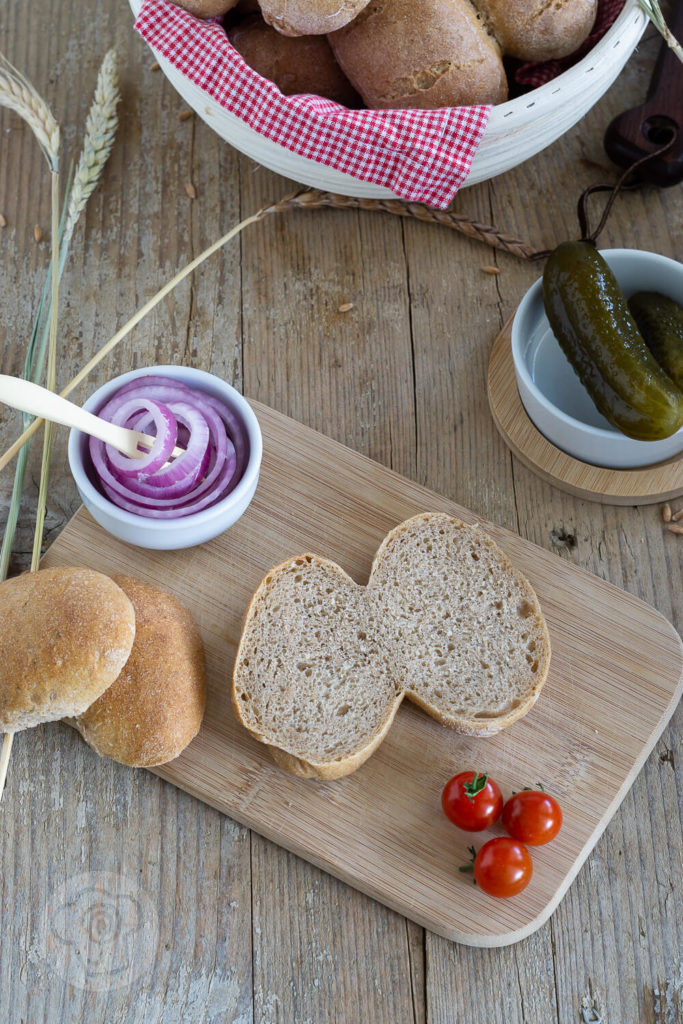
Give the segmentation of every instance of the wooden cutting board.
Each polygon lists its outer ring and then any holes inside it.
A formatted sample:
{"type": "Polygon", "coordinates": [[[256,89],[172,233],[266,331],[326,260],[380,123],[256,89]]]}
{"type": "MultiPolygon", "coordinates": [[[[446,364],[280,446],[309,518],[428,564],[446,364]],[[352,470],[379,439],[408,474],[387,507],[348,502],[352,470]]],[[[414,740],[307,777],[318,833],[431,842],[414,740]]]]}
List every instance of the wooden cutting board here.
{"type": "Polygon", "coordinates": [[[671,625],[653,608],[509,532],[478,519],[475,515],[266,407],[253,403],[264,434],[264,459],[257,494],[243,519],[225,534],[204,546],[179,552],[147,552],[109,537],[81,508],[47,553],[43,565],[75,564],[138,576],[173,591],[192,611],[200,625],[208,654],[209,699],[205,722],[198,737],[177,760],[157,770],[157,774],[435,932],[469,945],[494,946],[515,942],[533,932],[551,915],[628,789],[672,713],[683,689],[681,641],[671,625]],[[366,582],[374,552],[385,533],[407,517],[425,510],[446,511],[470,523],[480,522],[530,579],[546,613],[554,651],[548,681],[535,707],[525,718],[494,738],[477,740],[457,736],[406,701],[379,751],[355,774],[330,784],[296,779],[284,774],[234,720],[230,702],[231,669],[247,601],[268,569],[286,557],[309,550],[336,560],[359,582],[366,582]],[[490,771],[505,795],[540,780],[562,801],[565,825],[555,842],[532,851],[535,875],[526,891],[512,900],[496,900],[479,891],[457,867],[468,860],[467,846],[503,832],[498,828],[475,838],[452,827],[440,809],[440,791],[450,776],[466,767],[490,771]]]}

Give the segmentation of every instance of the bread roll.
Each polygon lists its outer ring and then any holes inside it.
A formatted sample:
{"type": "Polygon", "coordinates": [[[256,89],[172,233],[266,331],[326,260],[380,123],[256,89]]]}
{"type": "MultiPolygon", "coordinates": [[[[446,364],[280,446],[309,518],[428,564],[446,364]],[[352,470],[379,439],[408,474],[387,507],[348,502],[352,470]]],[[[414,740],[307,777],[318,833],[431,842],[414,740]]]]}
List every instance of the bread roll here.
{"type": "Polygon", "coordinates": [[[126,576],[114,576],[114,580],[128,596],[135,610],[136,636],[129,658],[119,676],[102,696],[70,723],[76,727],[90,746],[98,753],[130,766],[153,766],[172,760],[186,747],[199,730],[206,703],[204,652],[199,630],[191,615],[175,597],[152,585],[126,576]]]}
{"type": "Polygon", "coordinates": [[[181,7],[197,17],[205,19],[216,17],[221,17],[236,5],[239,0],[171,0],[171,2],[181,7]]]}
{"type": "Polygon", "coordinates": [[[564,57],[574,52],[588,36],[595,20],[597,9],[597,0],[531,0],[472,0],[498,41],[504,54],[528,61],[544,61],[564,57]]]}
{"type": "Polygon", "coordinates": [[[261,11],[266,22],[283,34],[289,36],[322,35],[340,28],[353,20],[366,5],[369,0],[260,0],[261,11]]]}
{"type": "Polygon", "coordinates": [[[130,654],[135,634],[135,618],[131,602],[114,582],[100,573],[85,568],[61,567],[41,570],[4,581],[0,588],[0,731],[15,731],[82,712],[105,691],[119,674],[130,654]]]}
{"type": "Polygon", "coordinates": [[[349,108],[356,108],[362,105],[359,96],[341,70],[335,59],[325,35],[301,36],[292,37],[283,35],[265,22],[260,16],[252,16],[232,27],[227,33],[231,43],[250,67],[263,77],[275,83],[284,95],[313,94],[333,100],[349,108]]]}
{"type": "Polygon", "coordinates": [[[434,108],[476,104],[499,103],[507,98],[507,83],[498,43],[488,33],[469,0],[373,0],[352,23],[329,36],[333,52],[345,74],[371,108],[434,108]]]}

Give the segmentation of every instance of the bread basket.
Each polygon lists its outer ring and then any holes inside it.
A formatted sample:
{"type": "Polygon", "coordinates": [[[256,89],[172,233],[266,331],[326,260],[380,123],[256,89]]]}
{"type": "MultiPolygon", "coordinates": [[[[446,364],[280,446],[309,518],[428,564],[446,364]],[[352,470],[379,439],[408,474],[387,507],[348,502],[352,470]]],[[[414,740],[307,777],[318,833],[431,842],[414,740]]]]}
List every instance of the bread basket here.
{"type": "MultiPolygon", "coordinates": [[[[466,184],[471,185],[490,179],[520,164],[552,143],[579,121],[600,98],[616,78],[635,48],[647,24],[647,17],[636,0],[626,0],[623,9],[607,32],[583,59],[551,81],[526,94],[492,108],[484,133],[472,161],[466,184]]],[[[368,182],[302,156],[258,133],[232,114],[161,55],[155,52],[159,64],[173,86],[183,98],[216,133],[238,150],[272,171],[310,187],[356,197],[375,199],[396,198],[396,193],[384,186],[368,182]]],[[[129,0],[133,13],[139,14],[143,0],[129,0]]]]}

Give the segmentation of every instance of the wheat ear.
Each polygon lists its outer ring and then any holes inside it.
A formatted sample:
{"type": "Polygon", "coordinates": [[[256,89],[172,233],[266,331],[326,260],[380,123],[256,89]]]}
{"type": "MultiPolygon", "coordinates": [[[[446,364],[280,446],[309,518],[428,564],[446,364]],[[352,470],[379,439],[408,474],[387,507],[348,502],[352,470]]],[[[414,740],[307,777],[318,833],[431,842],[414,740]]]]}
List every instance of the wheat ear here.
{"type": "Polygon", "coordinates": [[[99,72],[92,104],[86,122],[83,147],[73,179],[65,227],[65,237],[67,246],[77,221],[96,185],[113,146],[117,125],[116,107],[120,99],[118,79],[116,50],[111,49],[105,56],[99,72]]]}
{"type": "MultiPolygon", "coordinates": [[[[85,127],[83,146],[76,170],[67,183],[67,196],[59,229],[60,246],[59,257],[59,276],[61,277],[67,258],[70,241],[79,218],[97,184],[112,147],[117,126],[116,108],[120,98],[118,83],[116,51],[110,50],[105,56],[100,69],[93,98],[85,127]]],[[[38,313],[34,324],[23,376],[37,382],[42,379],[50,321],[50,297],[51,279],[49,275],[45,282],[38,313]]],[[[17,523],[27,461],[27,445],[16,468],[11,505],[0,549],[0,581],[6,577],[17,523]]],[[[24,417],[24,427],[30,425],[33,417],[24,417]]]]}
{"type": "Polygon", "coordinates": [[[683,48],[667,25],[663,13],[657,0],[638,0],[640,7],[644,10],[667,44],[673,51],[683,64],[683,48]]]}
{"type": "MultiPolygon", "coordinates": [[[[51,173],[52,185],[52,254],[51,283],[50,354],[48,372],[48,385],[54,390],[56,351],[58,286],[59,163],[60,129],[47,104],[28,81],[4,56],[0,54],[0,104],[14,111],[29,125],[45,156],[51,173]]],[[[48,468],[51,438],[50,424],[46,424],[43,455],[31,571],[38,569],[45,511],[48,468]]],[[[3,793],[13,742],[13,732],[6,732],[0,753],[0,801],[3,793]]]]}
{"type": "Polygon", "coordinates": [[[59,127],[49,107],[28,80],[0,53],[0,104],[16,112],[31,128],[45,156],[51,171],[58,172],[60,134],[59,127]]]}

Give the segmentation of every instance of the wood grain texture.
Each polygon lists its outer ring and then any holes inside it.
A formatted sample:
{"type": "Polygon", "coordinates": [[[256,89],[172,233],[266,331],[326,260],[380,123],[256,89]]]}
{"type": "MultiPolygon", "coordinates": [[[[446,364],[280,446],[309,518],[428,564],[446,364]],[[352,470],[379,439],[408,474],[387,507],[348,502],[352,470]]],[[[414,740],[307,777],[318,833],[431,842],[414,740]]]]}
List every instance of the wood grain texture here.
{"type": "MultiPolygon", "coordinates": [[[[8,786],[0,810],[0,1020],[170,1023],[175,1021],[358,1022],[389,1019],[378,994],[391,992],[390,1012],[401,1022],[581,1022],[580,1007],[595,1004],[606,1021],[627,1024],[667,1024],[681,1018],[683,926],[674,899],[683,860],[681,741],[683,718],[680,708],[550,922],[511,948],[480,950],[453,944],[421,929],[147,773],[103,764],[65,727],[45,727],[16,738],[8,786]],[[45,956],[43,906],[72,877],[137,873],[139,898],[148,895],[158,912],[158,926],[132,946],[143,965],[150,945],[154,962],[127,987],[79,988],[45,956]],[[309,960],[328,965],[314,976],[309,960]]],[[[79,397],[116,372],[158,361],[189,362],[223,375],[250,394],[530,540],[646,600],[681,630],[681,540],[663,531],[658,508],[604,508],[561,493],[511,458],[488,413],[485,388],[489,345],[540,271],[444,230],[382,216],[321,210],[271,218],[247,232],[165,302],[99,370],[79,397]],[[502,270],[497,277],[481,271],[493,262],[502,270]],[[355,308],[339,315],[337,296],[355,308]]],[[[75,237],[63,282],[60,379],[63,383],[172,273],[237,220],[290,191],[292,184],[240,157],[197,120],[177,121],[182,105],[132,31],[130,9],[123,0],[94,0],[86,10],[74,0],[46,0],[40,11],[18,0],[6,0],[0,15],[0,49],[36,83],[64,127],[70,154],[76,154],[99,62],[111,44],[119,50],[122,78],[121,131],[110,163],[75,237]],[[189,201],[183,185],[192,178],[198,199],[189,201]]],[[[572,131],[519,169],[459,194],[454,208],[544,248],[578,234],[574,204],[584,186],[617,177],[602,148],[602,134],[612,117],[643,102],[660,43],[651,30],[612,89],[572,131]]],[[[49,205],[43,158],[17,117],[0,110],[0,209],[8,223],[0,231],[2,372],[18,373],[47,265],[49,205]],[[44,242],[32,239],[36,222],[43,224],[44,242]]],[[[682,259],[683,199],[680,189],[646,190],[619,199],[600,241],[606,246],[641,247],[682,259]]],[[[48,514],[50,540],[79,506],[65,461],[65,432],[57,431],[48,514]]],[[[39,460],[35,448],[12,568],[28,565],[39,460]]],[[[0,412],[2,448],[17,435],[18,418],[0,412]]],[[[0,476],[0,510],[7,507],[12,472],[0,476]]]]}

